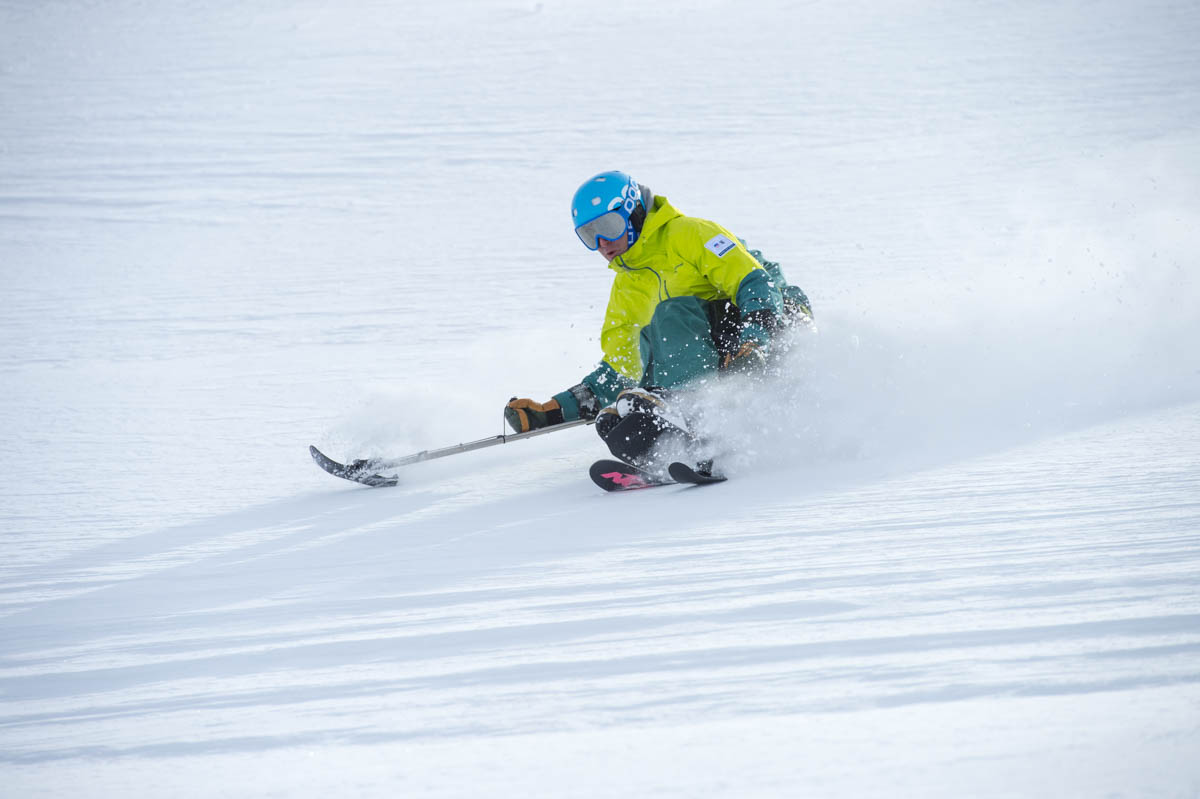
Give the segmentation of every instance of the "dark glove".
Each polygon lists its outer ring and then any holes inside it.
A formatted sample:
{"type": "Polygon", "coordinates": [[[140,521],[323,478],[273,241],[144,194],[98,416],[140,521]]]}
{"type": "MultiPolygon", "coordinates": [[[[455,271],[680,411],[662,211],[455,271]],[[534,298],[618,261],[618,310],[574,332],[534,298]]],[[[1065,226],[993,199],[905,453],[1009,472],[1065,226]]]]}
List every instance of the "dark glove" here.
{"type": "Polygon", "coordinates": [[[811,328],[813,324],[813,313],[807,297],[802,290],[795,286],[786,286],[783,290],[783,326],[792,327],[798,326],[811,328]]]}
{"type": "Polygon", "coordinates": [[[518,433],[522,433],[562,423],[565,419],[559,401],[552,399],[544,403],[538,403],[531,399],[514,397],[507,404],[504,411],[504,417],[511,427],[518,433]]]}
{"type": "Polygon", "coordinates": [[[721,365],[722,370],[731,373],[749,373],[759,371],[765,366],[766,360],[765,347],[754,340],[748,340],[743,342],[737,351],[726,355],[721,365]]]}
{"type": "Polygon", "coordinates": [[[764,309],[747,313],[742,316],[739,349],[725,356],[721,365],[722,370],[734,373],[746,373],[759,371],[765,366],[767,353],[774,332],[778,327],[778,319],[773,312],[764,309]]]}

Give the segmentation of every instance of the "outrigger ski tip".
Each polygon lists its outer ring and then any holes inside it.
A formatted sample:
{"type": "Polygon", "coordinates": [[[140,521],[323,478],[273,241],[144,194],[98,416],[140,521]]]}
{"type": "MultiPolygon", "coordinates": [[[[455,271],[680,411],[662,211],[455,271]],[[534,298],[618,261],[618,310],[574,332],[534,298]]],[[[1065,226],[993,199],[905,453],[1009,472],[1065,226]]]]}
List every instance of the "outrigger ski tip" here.
{"type": "Polygon", "coordinates": [[[323,470],[332,475],[348,480],[372,487],[392,487],[398,484],[398,477],[394,475],[389,477],[378,474],[373,474],[372,462],[367,460],[358,460],[349,465],[338,462],[328,457],[314,446],[309,445],[310,454],[317,465],[323,470]]]}

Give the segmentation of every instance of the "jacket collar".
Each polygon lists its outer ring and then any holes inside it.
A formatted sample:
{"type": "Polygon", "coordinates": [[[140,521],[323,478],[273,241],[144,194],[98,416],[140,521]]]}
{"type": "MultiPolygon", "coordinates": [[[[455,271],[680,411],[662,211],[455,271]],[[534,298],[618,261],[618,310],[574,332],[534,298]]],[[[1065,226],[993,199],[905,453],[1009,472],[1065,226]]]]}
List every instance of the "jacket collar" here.
{"type": "Polygon", "coordinates": [[[608,266],[615,271],[620,271],[627,266],[626,262],[637,262],[653,249],[653,245],[647,244],[649,240],[653,239],[669,221],[682,215],[668,200],[665,196],[655,195],[653,205],[646,218],[641,232],[637,240],[626,252],[610,261],[608,266]]]}

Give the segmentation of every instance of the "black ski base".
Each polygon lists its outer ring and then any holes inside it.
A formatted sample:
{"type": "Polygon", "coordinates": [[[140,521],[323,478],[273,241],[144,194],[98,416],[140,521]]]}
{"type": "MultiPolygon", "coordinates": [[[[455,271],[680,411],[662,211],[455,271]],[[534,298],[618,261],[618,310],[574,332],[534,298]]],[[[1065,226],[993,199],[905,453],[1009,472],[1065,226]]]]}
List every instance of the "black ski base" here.
{"type": "Polygon", "coordinates": [[[589,473],[592,480],[605,491],[614,492],[635,490],[663,485],[672,484],[673,481],[638,468],[617,460],[599,460],[590,467],[589,473]]]}
{"type": "Polygon", "coordinates": [[[726,476],[711,472],[711,462],[698,464],[694,467],[681,462],[672,462],[668,468],[668,476],[652,472],[615,460],[601,460],[594,463],[589,470],[590,477],[600,488],[610,492],[628,491],[674,484],[706,485],[726,481],[726,476]]]}
{"type": "Polygon", "coordinates": [[[322,469],[332,475],[351,481],[372,487],[392,487],[398,484],[398,476],[385,476],[373,473],[371,462],[367,460],[358,460],[348,465],[336,461],[325,455],[314,446],[310,446],[310,453],[315,463],[322,469]]]}
{"type": "Polygon", "coordinates": [[[706,485],[725,481],[728,477],[711,471],[711,460],[706,463],[696,465],[700,468],[695,468],[682,462],[674,462],[669,465],[668,472],[676,482],[697,485],[706,485]]]}

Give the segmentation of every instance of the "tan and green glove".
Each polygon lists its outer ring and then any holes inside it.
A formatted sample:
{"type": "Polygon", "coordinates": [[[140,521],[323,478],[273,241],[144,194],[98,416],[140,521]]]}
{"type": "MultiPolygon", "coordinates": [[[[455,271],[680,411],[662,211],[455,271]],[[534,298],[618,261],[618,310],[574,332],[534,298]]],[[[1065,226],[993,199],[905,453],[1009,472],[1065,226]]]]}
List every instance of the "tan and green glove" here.
{"type": "Polygon", "coordinates": [[[564,419],[563,409],[555,398],[543,403],[526,398],[519,399],[514,397],[507,404],[504,411],[504,417],[509,424],[516,432],[521,433],[563,423],[564,419]]]}

